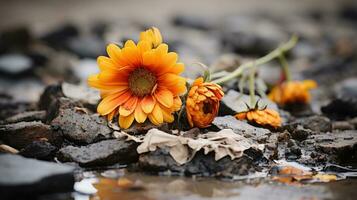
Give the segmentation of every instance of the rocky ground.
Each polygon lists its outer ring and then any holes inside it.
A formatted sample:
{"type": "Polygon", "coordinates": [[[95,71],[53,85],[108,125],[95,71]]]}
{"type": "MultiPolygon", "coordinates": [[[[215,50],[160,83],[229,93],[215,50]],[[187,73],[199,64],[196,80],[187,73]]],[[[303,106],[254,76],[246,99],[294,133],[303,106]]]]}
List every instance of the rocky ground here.
{"type": "MultiPolygon", "coordinates": [[[[138,33],[151,24],[137,23],[128,23],[117,26],[104,22],[91,24],[84,28],[74,24],[62,25],[42,34],[33,34],[31,27],[23,26],[0,32],[0,153],[0,192],[4,198],[44,195],[55,192],[72,192],[74,181],[81,179],[80,173],[88,169],[125,168],[131,171],[155,174],[170,174],[192,176],[207,176],[221,178],[233,178],[239,176],[248,176],[259,172],[274,173],[270,170],[275,164],[275,160],[293,161],[315,169],[333,173],[347,172],[348,177],[356,177],[357,157],[357,47],[356,39],[357,7],[346,7],[331,15],[321,12],[313,12],[298,16],[278,18],[273,15],[235,16],[226,17],[214,21],[204,18],[179,15],[174,16],[169,24],[162,27],[164,38],[169,44],[172,51],[177,51],[187,66],[185,77],[194,78],[200,73],[200,69],[191,64],[194,60],[206,63],[216,70],[231,70],[240,63],[264,55],[288,39],[291,34],[296,33],[301,40],[288,56],[295,79],[312,79],[318,81],[319,87],[313,91],[313,99],[310,105],[280,108],[275,104],[266,100],[268,106],[278,109],[284,121],[281,128],[273,130],[238,120],[231,116],[241,109],[244,104],[237,103],[238,89],[236,80],[224,86],[225,96],[222,101],[219,115],[208,129],[185,129],[184,134],[194,138],[201,134],[229,129],[247,139],[250,143],[265,146],[262,151],[252,148],[245,150],[242,157],[234,160],[225,157],[216,162],[212,153],[205,155],[202,151],[198,152],[192,160],[183,165],[178,165],[170,155],[168,149],[160,148],[151,153],[138,154],[136,150],[139,144],[133,141],[128,141],[117,136],[118,128],[95,113],[99,98],[98,92],[87,88],[85,82],[87,76],[97,71],[95,57],[105,54],[105,46],[108,41],[122,42],[128,38],[135,38],[138,33]]],[[[259,76],[270,86],[280,78],[278,65],[272,62],[259,68],[259,76]]],[[[137,135],[144,134],[156,127],[148,124],[136,125],[125,131],[130,134],[137,135]]],[[[171,125],[165,124],[157,129],[170,133],[171,125]]]]}

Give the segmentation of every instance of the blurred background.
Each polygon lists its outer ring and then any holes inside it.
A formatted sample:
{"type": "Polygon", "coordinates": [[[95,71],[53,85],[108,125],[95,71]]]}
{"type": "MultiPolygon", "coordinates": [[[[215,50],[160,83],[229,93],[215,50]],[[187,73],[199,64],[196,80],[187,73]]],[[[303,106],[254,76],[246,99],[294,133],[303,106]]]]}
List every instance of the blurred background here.
{"type": "MultiPolygon", "coordinates": [[[[193,78],[201,73],[201,69],[192,63],[202,62],[217,70],[231,70],[240,63],[266,54],[283,42],[287,41],[292,34],[298,34],[300,41],[289,57],[296,78],[313,78],[328,87],[337,82],[356,75],[355,62],[357,10],[356,1],[350,0],[267,0],[263,1],[255,0],[246,1],[240,0],[200,0],[196,1],[188,0],[173,1],[161,0],[144,1],[134,0],[107,0],[103,1],[89,0],[14,0],[10,1],[0,1],[0,91],[1,107],[12,107],[20,110],[19,103],[30,104],[37,101],[45,86],[62,81],[74,83],[85,83],[87,75],[97,73],[96,56],[105,55],[105,45],[112,41],[120,44],[128,38],[138,40],[139,32],[151,26],[157,26],[161,31],[165,40],[170,46],[170,50],[179,52],[180,60],[186,64],[189,73],[184,73],[188,77],[193,78]]],[[[280,70],[274,62],[260,69],[260,74],[268,84],[273,84],[280,79],[280,70]]],[[[12,111],[7,111],[0,118],[8,117],[12,111]]],[[[330,95],[328,90],[324,95],[330,95]]]]}

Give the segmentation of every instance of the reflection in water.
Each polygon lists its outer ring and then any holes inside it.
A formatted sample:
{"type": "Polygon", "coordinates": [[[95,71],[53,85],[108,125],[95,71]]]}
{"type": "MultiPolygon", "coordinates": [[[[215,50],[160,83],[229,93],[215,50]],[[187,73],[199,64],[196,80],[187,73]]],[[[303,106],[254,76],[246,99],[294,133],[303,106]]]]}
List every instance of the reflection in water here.
{"type": "MultiPolygon", "coordinates": [[[[353,188],[357,186],[357,180],[347,180],[324,184],[312,184],[297,186],[286,185],[277,183],[272,183],[262,179],[255,179],[231,182],[208,178],[197,178],[150,176],[135,173],[125,173],[124,178],[108,178],[96,173],[97,179],[93,185],[97,191],[97,193],[86,198],[92,200],[157,200],[180,199],[192,199],[194,200],[209,199],[243,199],[256,200],[254,199],[275,200],[281,200],[290,199],[294,200],[311,199],[317,200],[328,199],[353,199],[352,197],[357,195],[353,188]],[[346,181],[350,187],[345,188],[346,181]]],[[[83,196],[77,196],[75,200],[83,199],[83,196]]]]}

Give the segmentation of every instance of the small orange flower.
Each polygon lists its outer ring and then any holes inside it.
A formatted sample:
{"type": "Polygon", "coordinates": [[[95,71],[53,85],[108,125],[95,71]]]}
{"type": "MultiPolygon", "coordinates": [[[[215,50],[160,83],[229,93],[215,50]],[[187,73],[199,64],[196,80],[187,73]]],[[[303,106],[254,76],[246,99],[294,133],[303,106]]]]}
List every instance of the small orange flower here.
{"type": "Polygon", "coordinates": [[[285,82],[279,85],[275,86],[269,94],[268,97],[273,101],[280,105],[283,105],[297,103],[301,103],[308,104],[311,98],[309,91],[310,90],[317,87],[317,83],[315,81],[311,80],[305,80],[303,81],[293,81],[285,82]]]}
{"type": "Polygon", "coordinates": [[[262,110],[257,109],[253,109],[248,111],[239,113],[235,115],[236,118],[240,120],[245,120],[245,119],[251,122],[253,122],[259,124],[263,126],[270,126],[276,128],[281,126],[281,119],[279,113],[272,109],[266,108],[262,110]]]}
{"type": "Polygon", "coordinates": [[[203,78],[201,77],[194,81],[190,90],[187,97],[186,104],[186,110],[188,121],[191,127],[195,127],[204,128],[209,126],[214,119],[218,112],[220,101],[224,95],[222,89],[219,85],[212,83],[208,82],[204,82],[203,78]]]}
{"type": "Polygon", "coordinates": [[[158,29],[154,28],[141,34],[151,36],[142,36],[140,41],[136,44],[131,40],[127,41],[122,49],[114,44],[108,44],[107,51],[109,57],[101,56],[97,59],[100,70],[100,74],[91,75],[88,79],[89,85],[100,90],[102,99],[97,108],[97,112],[111,120],[114,116],[119,115],[119,124],[121,128],[126,128],[130,127],[134,120],[140,123],[144,123],[147,118],[154,124],[158,125],[164,122],[173,122],[174,118],[172,113],[179,110],[182,104],[179,96],[186,92],[186,80],[179,75],[184,69],[184,65],[177,62],[178,58],[177,54],[173,52],[168,52],[168,45],[162,43],[161,35],[158,29]]]}

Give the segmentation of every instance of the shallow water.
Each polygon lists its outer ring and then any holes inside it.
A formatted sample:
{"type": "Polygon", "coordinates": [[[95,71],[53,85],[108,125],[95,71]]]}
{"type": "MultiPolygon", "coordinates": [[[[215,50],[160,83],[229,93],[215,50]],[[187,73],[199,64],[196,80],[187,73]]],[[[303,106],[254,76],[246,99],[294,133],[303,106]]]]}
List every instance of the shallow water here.
{"type": "Polygon", "coordinates": [[[125,200],[152,200],[187,199],[192,200],[215,199],[245,199],[253,200],[257,199],[272,200],[284,200],[288,199],[295,200],[306,200],[339,199],[343,200],[356,199],[357,195],[357,179],[349,179],[327,183],[301,184],[288,185],[260,178],[250,179],[242,181],[216,180],[218,179],[197,177],[192,178],[172,176],[153,176],[136,173],[129,173],[122,170],[112,170],[102,173],[87,173],[82,181],[76,184],[75,188],[78,192],[73,195],[76,200],[114,200],[118,199],[125,200]],[[118,185],[118,176],[132,181],[135,186],[128,188],[123,188],[118,185]]]}

